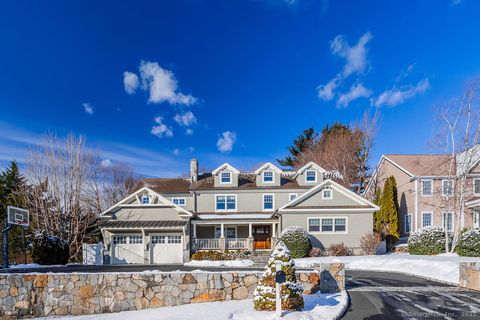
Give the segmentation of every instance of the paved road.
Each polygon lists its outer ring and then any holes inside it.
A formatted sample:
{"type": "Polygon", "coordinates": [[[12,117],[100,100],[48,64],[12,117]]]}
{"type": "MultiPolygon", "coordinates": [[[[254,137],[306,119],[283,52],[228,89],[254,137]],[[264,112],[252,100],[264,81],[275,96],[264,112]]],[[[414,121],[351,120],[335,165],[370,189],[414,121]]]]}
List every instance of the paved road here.
{"type": "Polygon", "coordinates": [[[395,273],[375,272],[347,271],[347,287],[351,300],[351,304],[343,319],[350,320],[366,319],[371,320],[386,319],[390,320],[399,319],[480,319],[480,293],[464,290],[456,287],[414,277],[395,273]]]}

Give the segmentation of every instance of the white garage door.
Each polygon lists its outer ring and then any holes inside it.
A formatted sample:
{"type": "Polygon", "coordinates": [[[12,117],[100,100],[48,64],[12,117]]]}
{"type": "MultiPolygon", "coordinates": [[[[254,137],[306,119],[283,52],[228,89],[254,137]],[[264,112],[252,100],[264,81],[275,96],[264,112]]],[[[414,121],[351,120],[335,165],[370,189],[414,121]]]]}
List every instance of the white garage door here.
{"type": "Polygon", "coordinates": [[[151,236],[151,263],[156,264],[183,264],[183,254],[182,235],[155,234],[151,236]]]}
{"type": "Polygon", "coordinates": [[[116,235],[113,237],[112,256],[112,264],[144,264],[144,251],[143,238],[142,234],[135,234],[133,235],[116,235]]]}

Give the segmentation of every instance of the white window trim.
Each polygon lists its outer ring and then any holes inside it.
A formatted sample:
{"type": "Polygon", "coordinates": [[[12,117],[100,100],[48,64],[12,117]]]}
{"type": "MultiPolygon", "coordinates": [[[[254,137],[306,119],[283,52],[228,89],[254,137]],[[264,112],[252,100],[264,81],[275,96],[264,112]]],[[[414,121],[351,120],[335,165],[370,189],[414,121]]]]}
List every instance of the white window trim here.
{"type": "MultiPolygon", "coordinates": [[[[442,196],[447,197],[452,197],[454,195],[454,191],[455,183],[453,179],[442,179],[442,196]],[[446,181],[451,181],[452,183],[452,194],[450,195],[445,194],[444,182],[446,181]]],[[[432,185],[433,187],[433,184],[432,185]]]]}
{"type": "Polygon", "coordinates": [[[272,170],[266,170],[262,172],[262,183],[267,184],[271,184],[275,183],[275,172],[272,170]],[[264,176],[265,172],[271,172],[272,174],[272,181],[265,181],[265,177],[264,176]]]}
{"type": "Polygon", "coordinates": [[[305,183],[317,183],[318,179],[318,174],[317,170],[305,170],[305,183]],[[309,172],[314,172],[315,174],[315,180],[313,181],[308,181],[307,178],[307,173],[309,172]]]}
{"type": "Polygon", "coordinates": [[[454,231],[455,229],[454,221],[454,217],[453,213],[449,212],[446,212],[442,213],[442,227],[446,229],[448,230],[446,231],[454,231]],[[451,229],[449,229],[447,228],[448,216],[450,214],[452,218],[451,223],[451,229]]]}
{"type": "Polygon", "coordinates": [[[238,207],[238,201],[237,194],[215,194],[214,199],[214,204],[216,213],[217,212],[236,212],[238,207]],[[235,198],[235,209],[227,209],[227,196],[234,196],[235,198]],[[225,196],[225,209],[217,209],[217,197],[220,196],[225,196]]]}
{"type": "Polygon", "coordinates": [[[333,198],[333,189],[329,188],[324,188],[326,189],[322,189],[322,199],[325,200],[332,200],[333,198]],[[327,190],[330,191],[330,197],[325,197],[324,191],[325,192],[327,190]]]}
{"type": "Polygon", "coordinates": [[[219,183],[222,184],[232,184],[233,176],[232,177],[232,172],[230,171],[221,171],[219,174],[219,183]],[[228,174],[230,179],[229,180],[231,181],[227,182],[222,182],[222,176],[224,173],[228,174]]]}
{"type": "Polygon", "coordinates": [[[132,236],[132,234],[127,236],[128,239],[127,244],[144,244],[145,240],[143,236],[144,235],[138,234],[133,234],[132,236]],[[132,243],[131,241],[131,237],[140,237],[141,241],[141,243],[132,243]]]}
{"type": "Polygon", "coordinates": [[[422,228],[427,226],[424,225],[424,215],[426,214],[430,214],[430,222],[431,222],[430,226],[431,226],[435,225],[433,223],[433,212],[427,211],[423,212],[422,212],[421,216],[422,220],[422,228]]]}
{"type": "Polygon", "coordinates": [[[289,193],[289,194],[288,198],[289,202],[293,201],[294,199],[298,197],[298,193],[289,193]],[[292,199],[291,196],[292,196],[295,195],[295,198],[292,199]]]}
{"type": "Polygon", "coordinates": [[[146,205],[151,204],[151,199],[150,195],[146,194],[145,194],[141,196],[140,201],[141,199],[141,204],[146,205]],[[148,198],[148,202],[146,203],[145,204],[143,199],[145,198],[148,198]]]}
{"type": "MultiPolygon", "coordinates": [[[[224,238],[227,239],[236,239],[238,237],[238,233],[237,226],[224,225],[224,238]],[[226,230],[228,229],[235,229],[235,237],[233,238],[227,238],[226,230]]],[[[220,230],[221,228],[221,226],[215,226],[214,233],[214,237],[215,239],[219,239],[220,237],[217,238],[216,236],[217,234],[217,230],[220,230]]]]}
{"type": "Polygon", "coordinates": [[[332,234],[337,235],[344,234],[348,234],[348,217],[346,216],[325,216],[320,217],[308,217],[307,220],[307,229],[308,233],[313,234],[332,234]],[[325,219],[333,219],[333,226],[332,224],[333,231],[322,231],[322,220],[325,219]],[[345,219],[345,231],[335,231],[335,219],[345,219]],[[310,221],[311,219],[320,220],[320,230],[318,231],[309,231],[310,221]]]}
{"type": "Polygon", "coordinates": [[[432,197],[434,192],[433,191],[433,179],[421,179],[420,187],[421,191],[421,193],[422,197],[432,197]],[[423,187],[423,182],[425,181],[430,181],[431,183],[431,194],[429,195],[425,195],[423,192],[424,188],[423,187]]]}
{"type": "Polygon", "coordinates": [[[476,181],[480,181],[480,178],[474,178],[473,181],[473,189],[472,191],[474,195],[480,195],[480,193],[475,193],[475,183],[476,181]]]}
{"type": "Polygon", "coordinates": [[[413,220],[412,222],[413,215],[411,214],[407,214],[406,216],[405,214],[404,221],[404,231],[406,234],[410,234],[412,232],[412,228],[413,220]],[[409,216],[410,218],[410,222],[409,224],[410,230],[407,231],[407,220],[409,216]]]}
{"type": "Polygon", "coordinates": [[[472,222],[473,228],[480,228],[480,209],[474,209],[473,212],[473,220],[472,222]],[[475,221],[476,219],[476,223],[475,221]]]}
{"type": "Polygon", "coordinates": [[[262,195],[262,211],[275,211],[275,194],[270,193],[267,193],[263,194],[262,195]],[[264,207],[265,201],[264,203],[265,197],[267,195],[271,195],[272,197],[272,209],[265,209],[264,207]]]}
{"type": "Polygon", "coordinates": [[[177,200],[183,200],[184,204],[177,204],[175,205],[182,206],[180,207],[186,206],[186,197],[172,197],[172,203],[174,203],[174,204],[176,203],[173,201],[177,200]]]}

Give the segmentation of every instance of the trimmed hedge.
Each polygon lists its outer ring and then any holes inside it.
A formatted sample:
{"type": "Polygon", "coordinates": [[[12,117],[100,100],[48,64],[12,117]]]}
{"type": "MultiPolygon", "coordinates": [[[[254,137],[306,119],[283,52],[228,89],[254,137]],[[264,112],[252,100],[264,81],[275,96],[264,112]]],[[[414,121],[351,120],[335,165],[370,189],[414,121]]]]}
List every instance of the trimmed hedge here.
{"type": "Polygon", "coordinates": [[[412,233],[408,240],[408,250],[410,254],[417,255],[434,255],[442,253],[445,253],[445,232],[444,228],[435,226],[428,227],[422,228],[412,233]]]}
{"type": "Polygon", "coordinates": [[[250,257],[251,253],[247,250],[228,251],[224,252],[210,250],[208,251],[198,251],[193,254],[191,258],[198,261],[204,260],[217,261],[233,260],[240,259],[246,259],[250,257]]]}
{"type": "Polygon", "coordinates": [[[33,237],[31,242],[32,250],[32,261],[41,265],[63,265],[68,263],[69,257],[69,246],[67,241],[56,236],[48,234],[46,231],[35,233],[33,237]]]}
{"type": "Polygon", "coordinates": [[[461,234],[458,240],[456,247],[456,252],[461,256],[465,256],[480,257],[480,229],[471,229],[461,234]]]}
{"type": "Polygon", "coordinates": [[[297,226],[290,226],[285,229],[281,234],[280,239],[287,247],[291,254],[291,258],[302,258],[308,256],[309,252],[311,248],[311,243],[308,236],[308,232],[304,228],[297,226]]]}

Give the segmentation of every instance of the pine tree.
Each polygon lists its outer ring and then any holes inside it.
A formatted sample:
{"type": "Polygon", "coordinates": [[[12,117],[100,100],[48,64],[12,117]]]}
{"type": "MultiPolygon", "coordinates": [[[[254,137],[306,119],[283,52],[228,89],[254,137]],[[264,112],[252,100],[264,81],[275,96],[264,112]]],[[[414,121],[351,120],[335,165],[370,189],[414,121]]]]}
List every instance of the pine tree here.
{"type": "Polygon", "coordinates": [[[380,205],[379,218],[376,222],[376,228],[380,227],[379,229],[382,234],[386,237],[389,243],[394,243],[398,240],[399,236],[398,209],[399,211],[397,192],[395,177],[391,176],[386,179],[380,205]]]}
{"type": "Polygon", "coordinates": [[[302,134],[297,137],[293,142],[293,145],[288,147],[288,150],[290,154],[283,159],[276,159],[280,165],[293,168],[298,157],[306,150],[310,148],[313,144],[317,136],[317,134],[313,128],[309,128],[304,130],[302,134]]]}
{"type": "MultiPolygon", "coordinates": [[[[381,233],[382,223],[381,214],[381,210],[379,210],[374,213],[374,231],[378,233],[381,233]]],[[[374,195],[373,203],[380,207],[381,206],[382,198],[382,192],[381,188],[377,188],[375,192],[375,197],[374,195]]]]}
{"type": "Polygon", "coordinates": [[[286,275],[286,283],[281,285],[282,310],[302,310],[304,306],[303,293],[303,287],[297,282],[294,265],[290,252],[284,243],[280,241],[275,248],[265,268],[265,271],[260,279],[257,287],[254,293],[254,308],[259,311],[264,310],[273,311],[276,307],[275,276],[276,270],[275,261],[282,261],[282,269],[286,275]]]}

